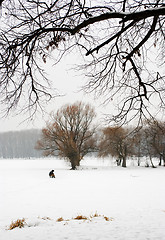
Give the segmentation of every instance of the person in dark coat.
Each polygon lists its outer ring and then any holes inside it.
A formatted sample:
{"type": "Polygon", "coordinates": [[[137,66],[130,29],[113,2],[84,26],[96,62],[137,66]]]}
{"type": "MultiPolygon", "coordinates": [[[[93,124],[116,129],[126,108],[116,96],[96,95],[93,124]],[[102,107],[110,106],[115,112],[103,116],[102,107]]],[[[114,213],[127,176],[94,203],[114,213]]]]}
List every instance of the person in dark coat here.
{"type": "Polygon", "coordinates": [[[51,178],[55,178],[54,170],[51,170],[49,173],[49,177],[51,178]]]}

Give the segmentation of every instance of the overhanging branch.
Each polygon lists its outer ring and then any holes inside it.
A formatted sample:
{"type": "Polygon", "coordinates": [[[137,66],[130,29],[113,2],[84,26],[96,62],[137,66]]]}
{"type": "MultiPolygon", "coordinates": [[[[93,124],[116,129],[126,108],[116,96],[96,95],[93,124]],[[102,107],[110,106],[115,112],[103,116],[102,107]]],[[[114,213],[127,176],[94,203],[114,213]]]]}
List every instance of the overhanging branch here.
{"type": "Polygon", "coordinates": [[[120,22],[120,23],[132,20],[139,21],[143,19],[144,19],[155,16],[165,15],[165,7],[160,7],[162,8],[154,8],[143,11],[134,12],[134,13],[119,12],[115,12],[105,13],[98,16],[94,17],[84,21],[73,29],[72,32],[73,35],[79,31],[79,30],[88,26],[92,24],[106,20],[118,18],[118,19],[122,19],[120,22]]]}
{"type": "MultiPolygon", "coordinates": [[[[125,61],[129,60],[133,55],[135,53],[139,50],[142,45],[144,45],[144,44],[150,37],[154,31],[157,23],[158,17],[159,16],[155,16],[153,20],[153,22],[150,29],[146,35],[142,40],[131,52],[132,53],[129,53],[126,57],[127,60],[125,61]]],[[[125,65],[126,62],[123,64],[125,65]]]]}
{"type": "Polygon", "coordinates": [[[123,29],[109,39],[93,49],[92,49],[88,51],[87,50],[86,56],[90,55],[91,54],[95,51],[98,52],[99,50],[99,49],[108,44],[115,39],[121,36],[123,32],[124,32],[134,25],[136,21],[132,21],[131,23],[126,26],[127,27],[121,28],[123,29]]]}

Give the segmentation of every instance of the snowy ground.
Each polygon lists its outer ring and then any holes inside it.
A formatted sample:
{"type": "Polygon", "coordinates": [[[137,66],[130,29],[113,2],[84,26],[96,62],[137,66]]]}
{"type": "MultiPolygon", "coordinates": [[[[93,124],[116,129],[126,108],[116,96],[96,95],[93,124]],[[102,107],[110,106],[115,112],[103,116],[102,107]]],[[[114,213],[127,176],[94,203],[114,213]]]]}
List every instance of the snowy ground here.
{"type": "Polygon", "coordinates": [[[61,160],[0,160],[0,240],[41,240],[103,240],[107,239],[116,240],[165,240],[165,234],[165,167],[154,168],[156,169],[141,167],[129,167],[125,169],[120,167],[112,167],[109,161],[102,161],[94,159],[87,159],[82,162],[82,166],[81,170],[75,171],[69,171],[70,166],[65,162],[61,160]],[[8,230],[11,222],[25,217],[26,224],[24,228],[16,228],[12,230],[8,230]],[[50,169],[55,169],[56,179],[51,179],[47,176],[50,169]],[[74,218],[79,215],[87,216],[88,220],[74,220],[74,218]],[[65,221],[56,222],[61,216],[65,221]],[[94,217],[95,213],[99,215],[94,217]]]}

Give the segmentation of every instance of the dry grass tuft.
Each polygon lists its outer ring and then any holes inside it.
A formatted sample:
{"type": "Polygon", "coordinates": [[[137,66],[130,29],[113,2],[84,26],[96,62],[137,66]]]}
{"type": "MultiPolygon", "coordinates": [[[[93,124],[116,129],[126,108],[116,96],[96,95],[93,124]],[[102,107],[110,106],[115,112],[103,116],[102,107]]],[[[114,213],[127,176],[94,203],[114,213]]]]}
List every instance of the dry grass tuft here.
{"type": "Polygon", "coordinates": [[[18,227],[19,228],[23,228],[24,227],[26,223],[24,217],[23,219],[19,219],[14,222],[11,223],[9,227],[9,230],[11,230],[18,227]]]}
{"type": "Polygon", "coordinates": [[[100,217],[102,216],[100,215],[99,215],[96,211],[94,215],[91,215],[91,218],[100,217]]]}
{"type": "Polygon", "coordinates": [[[110,221],[110,219],[108,217],[104,216],[104,218],[106,221],[110,221]]]}
{"type": "Polygon", "coordinates": [[[89,219],[85,216],[79,215],[75,217],[74,220],[87,220],[89,219]]]}
{"type": "Polygon", "coordinates": [[[110,217],[103,216],[106,221],[113,221],[115,219],[111,218],[108,218],[110,217]]]}
{"type": "Polygon", "coordinates": [[[56,220],[57,222],[61,222],[65,220],[61,217],[56,220]]]}
{"type": "Polygon", "coordinates": [[[51,220],[51,218],[47,217],[41,217],[42,220],[51,220]]]}

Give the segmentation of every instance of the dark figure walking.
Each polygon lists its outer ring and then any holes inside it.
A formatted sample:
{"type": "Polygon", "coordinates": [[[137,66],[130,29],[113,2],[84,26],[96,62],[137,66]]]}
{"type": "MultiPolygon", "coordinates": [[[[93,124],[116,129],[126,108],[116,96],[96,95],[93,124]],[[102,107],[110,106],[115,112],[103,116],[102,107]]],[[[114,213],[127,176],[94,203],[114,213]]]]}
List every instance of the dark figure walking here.
{"type": "Polygon", "coordinates": [[[49,177],[51,178],[55,178],[54,170],[51,170],[49,173],[49,177]]]}

